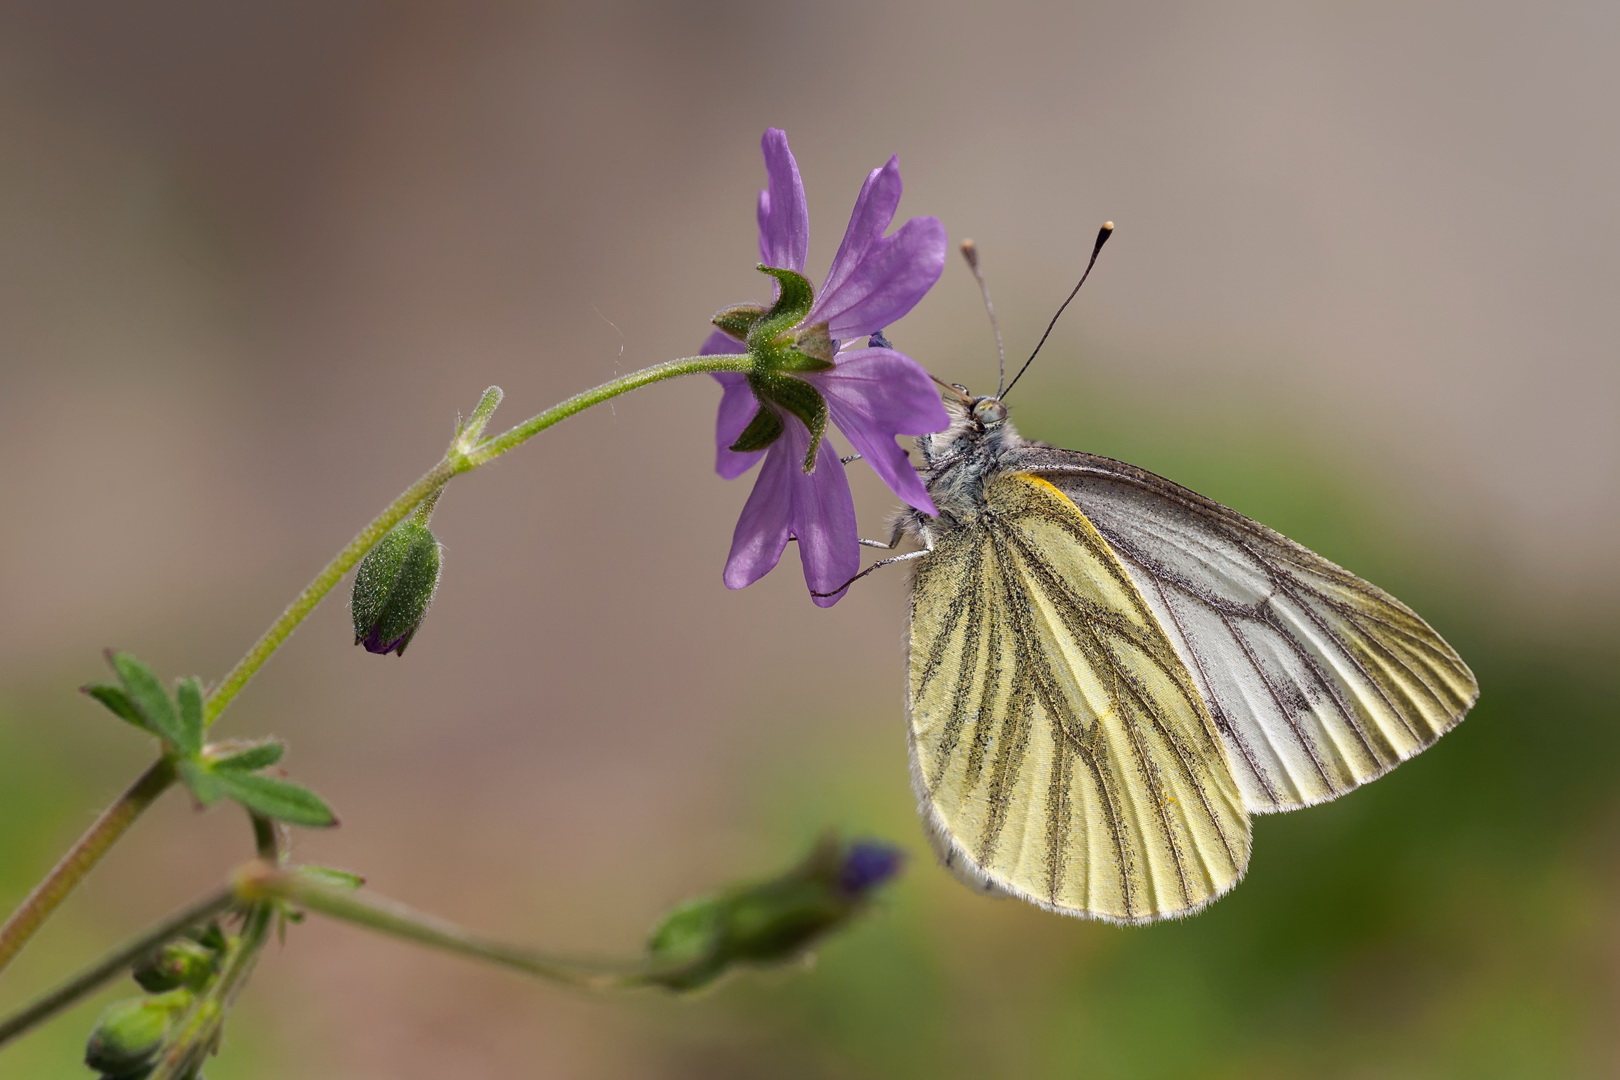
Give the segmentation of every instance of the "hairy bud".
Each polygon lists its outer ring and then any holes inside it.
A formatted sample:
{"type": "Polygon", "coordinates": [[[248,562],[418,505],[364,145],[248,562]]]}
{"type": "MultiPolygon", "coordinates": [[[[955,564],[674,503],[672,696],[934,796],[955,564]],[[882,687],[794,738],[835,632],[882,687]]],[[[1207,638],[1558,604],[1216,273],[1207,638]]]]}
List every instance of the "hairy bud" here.
{"type": "Polygon", "coordinates": [[[778,877],[689,902],[670,913],[651,935],[647,952],[656,967],[647,980],[673,990],[691,990],[707,985],[737,965],[761,966],[791,961],[848,922],[864,908],[874,890],[897,872],[902,858],[897,850],[872,842],[846,843],[829,836],[823,839],[804,861],[778,877]]]}
{"type": "Polygon", "coordinates": [[[382,654],[393,652],[401,656],[425,617],[437,587],[440,571],[440,546],[428,526],[413,515],[392,528],[361,561],[355,577],[351,603],[356,644],[363,644],[370,653],[382,654]]]}
{"type": "Polygon", "coordinates": [[[192,1003],[193,996],[189,990],[176,990],[155,996],[128,999],[114,1003],[103,1013],[91,1035],[86,1048],[85,1063],[108,1077],[121,1078],[140,1075],[158,1056],[175,1025],[192,1003]]]}

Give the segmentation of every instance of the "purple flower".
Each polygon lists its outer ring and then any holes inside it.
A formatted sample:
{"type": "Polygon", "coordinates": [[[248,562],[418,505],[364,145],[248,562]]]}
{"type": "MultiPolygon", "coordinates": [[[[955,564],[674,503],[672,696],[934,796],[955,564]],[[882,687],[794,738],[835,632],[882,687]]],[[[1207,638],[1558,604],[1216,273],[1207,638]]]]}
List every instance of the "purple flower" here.
{"type": "MultiPolygon", "coordinates": [[[[774,376],[802,380],[825,400],[826,415],[901,500],[932,515],[936,508],[896,437],[942,431],[950,421],[927,372],[915,361],[891,348],[839,348],[839,343],[877,333],[910,311],[939,277],[945,261],[946,237],[942,224],[933,217],[912,218],[891,236],[883,236],[898,208],[902,186],[896,157],[869,173],[825,282],[794,332],[802,343],[831,338],[831,367],[774,376]]],[[[716,423],[717,473],[731,480],[765,459],[737,525],[723,578],[729,588],[743,588],[775,567],[790,537],[798,541],[806,581],[812,593],[831,593],[857,574],[860,558],[853,501],[840,457],[829,441],[806,425],[803,409],[782,409],[780,397],[765,401],[747,373],[716,373],[724,389],[716,423]],[[767,448],[741,452],[732,449],[762,409],[774,411],[782,432],[767,448]]],[[[782,130],[768,129],[762,141],[768,180],[758,202],[759,253],[765,266],[803,274],[808,248],[808,213],[797,167],[782,130]]],[[[738,353],[738,338],[717,329],[703,345],[703,355],[738,353]]],[[[841,594],[812,597],[819,606],[832,606],[841,594]]]]}

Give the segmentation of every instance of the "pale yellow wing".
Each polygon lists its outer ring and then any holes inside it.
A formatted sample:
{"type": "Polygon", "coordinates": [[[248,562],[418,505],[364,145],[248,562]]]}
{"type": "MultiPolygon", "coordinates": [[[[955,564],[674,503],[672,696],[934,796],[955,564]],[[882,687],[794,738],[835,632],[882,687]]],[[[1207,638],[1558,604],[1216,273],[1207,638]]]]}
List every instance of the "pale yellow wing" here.
{"type": "Polygon", "coordinates": [[[908,700],[914,777],[922,807],[948,864],[971,879],[1064,913],[1135,923],[1189,913],[1225,892],[1241,877],[1249,855],[1249,821],[1214,724],[1192,679],[1117,557],[1073,503],[1050,484],[1025,473],[999,477],[986,488],[987,513],[938,539],[913,576],[908,700]]]}
{"type": "Polygon", "coordinates": [[[1463,660],[1424,620],[1395,598],[1291,540],[1213,501],[1136,467],[1092,455],[1032,446],[1020,460],[1063,492],[1086,514],[1117,555],[1185,660],[1221,732],[1250,812],[1282,811],[1329,800],[1377,777],[1422,750],[1463,719],[1478,695],[1477,683],[1463,660]]]}

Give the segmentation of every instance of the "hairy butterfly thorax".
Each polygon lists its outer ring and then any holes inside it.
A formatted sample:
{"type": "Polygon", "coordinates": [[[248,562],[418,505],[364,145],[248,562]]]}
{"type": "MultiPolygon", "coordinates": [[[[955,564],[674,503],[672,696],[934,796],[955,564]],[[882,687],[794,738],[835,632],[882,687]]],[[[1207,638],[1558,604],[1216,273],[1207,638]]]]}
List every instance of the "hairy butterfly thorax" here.
{"type": "Polygon", "coordinates": [[[985,510],[984,488],[1002,470],[1006,456],[1024,442],[1008,419],[1006,406],[997,398],[982,397],[958,401],[947,397],[944,401],[952,423],[946,430],[918,439],[926,486],[939,511],[937,521],[920,514],[912,515],[919,522],[931,522],[934,532],[970,522],[985,510]]]}

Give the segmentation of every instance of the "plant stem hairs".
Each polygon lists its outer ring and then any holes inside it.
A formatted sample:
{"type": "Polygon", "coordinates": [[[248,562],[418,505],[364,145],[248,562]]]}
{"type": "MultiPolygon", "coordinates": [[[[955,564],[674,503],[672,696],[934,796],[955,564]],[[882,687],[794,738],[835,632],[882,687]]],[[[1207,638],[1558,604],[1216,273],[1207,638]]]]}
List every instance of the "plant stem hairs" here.
{"type": "MultiPolygon", "coordinates": [[[[1101,250],[1112,234],[1114,227],[1113,222],[1105,222],[1099,230],[1087,265],[1079,281],[1052,318],[1035,349],[1011,382],[998,389],[997,399],[1004,399],[1027,369],[1046,341],[1061,316],[1084,284],[1096,262],[1101,250]]],[[[976,253],[971,250],[971,242],[964,242],[963,249],[975,276],[979,280],[988,308],[989,296],[978,270],[976,253]]],[[[997,328],[996,333],[999,355],[1000,351],[1000,334],[997,328]]],[[[995,323],[993,308],[990,313],[993,327],[995,323]]],[[[1001,370],[1004,376],[1004,362],[1001,370]]]]}

